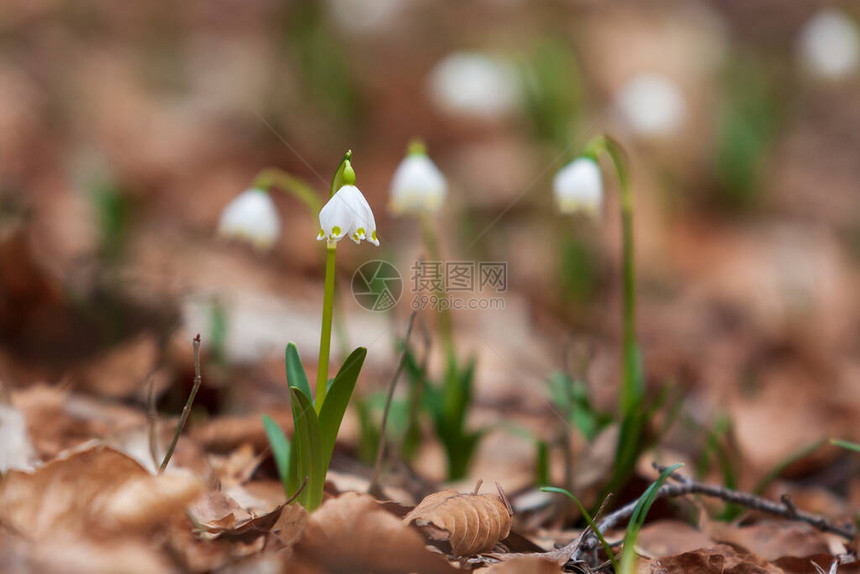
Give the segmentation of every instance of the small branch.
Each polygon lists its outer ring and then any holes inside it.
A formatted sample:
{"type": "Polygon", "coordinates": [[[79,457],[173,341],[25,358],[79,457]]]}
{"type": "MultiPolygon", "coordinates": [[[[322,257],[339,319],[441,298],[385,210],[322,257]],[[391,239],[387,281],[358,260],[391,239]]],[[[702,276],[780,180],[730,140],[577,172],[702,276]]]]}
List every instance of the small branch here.
{"type": "Polygon", "coordinates": [[[200,363],[200,354],[201,336],[198,334],[193,340],[193,356],[195,375],[193,386],[182,412],[180,419],[177,425],[172,439],[167,451],[158,471],[159,475],[163,473],[167,466],[175,450],[180,435],[189,417],[194,399],[202,382],[200,363]]]}
{"type": "Polygon", "coordinates": [[[409,341],[417,314],[417,311],[413,311],[410,317],[403,344],[403,348],[397,368],[390,382],[382,419],[376,456],[372,478],[368,490],[369,493],[373,495],[381,494],[380,490],[379,479],[385,447],[385,441],[387,422],[393,397],[397,382],[405,366],[408,349],[409,341]]]}
{"type": "MultiPolygon", "coordinates": [[[[809,513],[797,509],[792,502],[777,502],[751,494],[737,491],[720,486],[700,483],[674,472],[671,477],[676,483],[663,485],[657,492],[657,498],[675,497],[696,494],[717,498],[726,502],[738,504],[754,510],[806,523],[824,532],[831,532],[851,541],[856,534],[856,529],[852,524],[837,525],[822,516],[809,513]]],[[[637,499],[611,513],[598,523],[601,533],[614,528],[630,517],[639,499],[637,499]]],[[[567,546],[566,550],[570,551],[570,560],[578,560],[587,552],[596,547],[598,540],[592,533],[578,544],[576,540],[567,546]]],[[[662,467],[655,464],[655,468],[662,471],[662,467]]]]}
{"type": "Polygon", "coordinates": [[[304,489],[307,485],[309,477],[305,476],[302,483],[298,489],[284,504],[284,506],[289,505],[297,499],[299,495],[304,489]]]}
{"type": "Polygon", "coordinates": [[[792,519],[796,519],[797,517],[798,511],[789,494],[783,493],[780,498],[781,501],[786,508],[788,512],[789,516],[788,517],[792,519]]]}
{"type": "Polygon", "coordinates": [[[147,408],[147,419],[149,431],[149,449],[153,464],[153,468],[159,468],[158,452],[159,450],[158,443],[158,425],[154,386],[154,377],[150,376],[148,387],[147,408]]]}

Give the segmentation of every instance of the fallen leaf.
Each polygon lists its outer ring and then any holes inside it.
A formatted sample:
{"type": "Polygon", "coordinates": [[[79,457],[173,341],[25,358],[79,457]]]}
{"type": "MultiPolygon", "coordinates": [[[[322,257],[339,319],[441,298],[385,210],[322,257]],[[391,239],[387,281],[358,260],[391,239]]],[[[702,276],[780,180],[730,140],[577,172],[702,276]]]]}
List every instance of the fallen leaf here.
{"type": "Polygon", "coordinates": [[[302,558],[319,565],[329,572],[373,572],[380,574],[419,572],[426,574],[450,574],[458,571],[441,556],[428,551],[419,533],[385,510],[371,496],[355,493],[346,493],[327,501],[311,515],[300,541],[296,546],[296,553],[302,558]]]}
{"type": "MultiPolygon", "coordinates": [[[[834,557],[829,554],[820,554],[801,557],[794,556],[781,558],[774,560],[774,564],[783,569],[786,574],[817,574],[817,571],[813,565],[813,563],[817,564],[823,568],[826,573],[829,569],[834,557]]],[[[855,562],[841,563],[838,568],[839,574],[852,574],[860,572],[860,560],[855,562]]]]}
{"type": "Polygon", "coordinates": [[[433,540],[450,542],[454,557],[467,556],[492,550],[499,541],[507,537],[510,532],[512,518],[505,503],[497,495],[461,493],[450,488],[427,496],[403,519],[404,523],[417,525],[427,537],[433,540]]]}
{"type": "Polygon", "coordinates": [[[782,570],[756,554],[744,552],[727,545],[716,545],[710,548],[659,558],[651,563],[651,572],[656,574],[783,574],[782,570]]]}
{"type": "Polygon", "coordinates": [[[192,521],[206,529],[209,533],[220,532],[234,528],[239,523],[245,523],[252,518],[251,514],[244,509],[231,497],[220,491],[212,491],[205,493],[189,507],[188,511],[192,521]]]}
{"type": "Polygon", "coordinates": [[[481,571],[487,574],[554,574],[563,572],[561,566],[558,562],[544,556],[536,555],[519,555],[493,565],[486,569],[481,571]]]}
{"type": "Polygon", "coordinates": [[[307,523],[308,517],[308,513],[303,507],[298,504],[293,504],[284,507],[278,519],[272,529],[272,532],[276,537],[285,547],[290,548],[301,538],[307,523]]]}
{"type": "Polygon", "coordinates": [[[773,560],[786,556],[803,556],[828,553],[829,549],[826,535],[806,523],[772,520],[763,520],[752,525],[740,527],[715,521],[707,523],[706,527],[712,539],[723,542],[739,545],[769,560],[773,560]]]}
{"type": "Polygon", "coordinates": [[[711,546],[715,543],[706,533],[702,532],[683,522],[671,520],[663,520],[648,524],[642,529],[636,541],[636,546],[639,553],[651,558],[656,558],[688,552],[711,546]]]}
{"type": "Polygon", "coordinates": [[[58,532],[73,534],[121,531],[126,534],[159,526],[172,517],[182,513],[186,504],[199,494],[201,486],[197,479],[183,474],[152,476],[138,462],[122,453],[101,444],[68,454],[45,465],[32,473],[9,471],[0,481],[0,515],[6,524],[31,539],[39,539],[56,536],[58,532]]]}

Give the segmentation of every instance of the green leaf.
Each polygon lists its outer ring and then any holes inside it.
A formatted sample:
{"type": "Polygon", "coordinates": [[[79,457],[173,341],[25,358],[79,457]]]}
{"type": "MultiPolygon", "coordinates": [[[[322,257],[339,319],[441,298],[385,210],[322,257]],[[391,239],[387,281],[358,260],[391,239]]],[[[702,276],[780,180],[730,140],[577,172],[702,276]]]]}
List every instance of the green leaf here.
{"type": "Polygon", "coordinates": [[[635,506],[624,538],[620,574],[632,574],[635,570],[635,544],[647,514],[657,497],[659,490],[673,472],[684,465],[682,463],[678,463],[665,469],[654,483],[653,482],[641,497],[635,506]]]}
{"type": "Polygon", "coordinates": [[[614,552],[595,522],[593,518],[576,496],[565,489],[554,487],[547,487],[545,486],[540,488],[541,491],[563,494],[572,500],[579,508],[584,518],[595,534],[603,547],[613,566],[613,571],[618,572],[619,569],[614,552]]]}
{"type": "Polygon", "coordinates": [[[346,409],[351,397],[358,377],[367,353],[367,348],[359,347],[349,355],[334,378],[330,389],[323,404],[319,408],[319,423],[321,434],[321,453],[327,467],[333,452],[337,435],[346,409]]]}
{"type": "Polygon", "coordinates": [[[271,448],[278,472],[285,489],[287,488],[289,477],[290,443],[281,429],[276,422],[266,415],[263,415],[262,419],[267,437],[271,448]]]}
{"type": "Polygon", "coordinates": [[[854,442],[837,439],[831,439],[830,443],[835,446],[854,451],[856,452],[860,452],[860,444],[854,443],[854,442]]]}
{"type": "Polygon", "coordinates": [[[307,510],[312,511],[321,504],[325,480],[327,465],[322,456],[320,427],[315,410],[309,399],[296,387],[290,387],[295,430],[294,437],[294,446],[297,450],[297,465],[299,482],[303,481],[306,476],[308,481],[299,498],[307,510]]]}
{"type": "Polygon", "coordinates": [[[296,345],[291,341],[287,346],[285,352],[285,361],[288,384],[289,387],[294,387],[302,391],[309,400],[313,399],[311,388],[298,352],[296,345]]]}

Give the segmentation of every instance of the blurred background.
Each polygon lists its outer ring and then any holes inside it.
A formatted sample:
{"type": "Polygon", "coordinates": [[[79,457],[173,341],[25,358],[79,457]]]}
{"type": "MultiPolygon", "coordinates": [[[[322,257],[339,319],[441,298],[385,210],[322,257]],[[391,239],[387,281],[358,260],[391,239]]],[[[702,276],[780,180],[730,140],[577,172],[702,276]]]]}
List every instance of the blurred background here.
{"type": "MultiPolygon", "coordinates": [[[[359,392],[382,390],[390,378],[410,310],[409,268],[423,255],[419,222],[387,212],[390,180],[412,137],[420,137],[449,182],[448,199],[437,219],[446,261],[506,261],[509,281],[503,309],[453,313],[458,351],[477,360],[475,422],[523,415],[537,434],[548,424],[546,379],[554,371],[568,371],[586,379],[595,405],[613,411],[620,377],[620,229],[616,182],[606,169],[607,199],[601,221],[561,216],[552,205],[552,178],[595,134],[610,133],[628,152],[636,203],[640,343],[651,389],[667,383],[684,392],[683,416],[703,428],[730,419],[732,442],[752,482],[796,449],[828,435],[856,439],[860,399],[860,49],[857,4],[800,0],[646,1],[216,0],[127,2],[4,0],[0,13],[0,384],[6,399],[22,406],[35,388],[60,388],[125,404],[143,405],[151,383],[162,411],[178,413],[191,384],[191,336],[201,332],[204,343],[204,386],[196,403],[195,420],[223,414],[258,424],[261,409],[287,408],[283,345],[295,340],[310,369],[318,352],[324,249],[315,239],[318,223],[298,201],[273,191],[284,229],[270,252],[217,238],[219,214],[265,167],[275,166],[304,179],[323,195],[344,151],[351,148],[359,185],[374,209],[382,245],[344,245],[338,251],[342,341],[370,348],[359,392]],[[405,278],[406,293],[392,312],[371,314],[353,301],[348,288],[354,269],[373,258],[394,261],[405,278]]],[[[494,430],[482,444],[477,464],[510,472],[511,456],[531,460],[532,443],[494,430]]],[[[444,477],[440,449],[432,447],[415,462],[428,476],[444,477]]],[[[681,452],[707,437],[693,434],[669,440],[681,452]]]]}

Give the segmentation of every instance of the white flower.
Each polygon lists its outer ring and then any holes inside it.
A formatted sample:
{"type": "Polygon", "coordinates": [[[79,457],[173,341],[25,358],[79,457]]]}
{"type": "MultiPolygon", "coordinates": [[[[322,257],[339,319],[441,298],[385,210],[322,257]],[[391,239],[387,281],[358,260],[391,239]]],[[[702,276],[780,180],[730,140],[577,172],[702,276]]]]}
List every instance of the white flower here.
{"type": "Polygon", "coordinates": [[[392,180],[391,189],[390,208],[395,214],[429,212],[435,212],[440,208],[447,194],[447,183],[444,176],[428,156],[424,153],[411,153],[405,157],[396,170],[392,180]]]}
{"type": "Polygon", "coordinates": [[[319,218],[321,229],[316,239],[337,242],[346,235],[358,244],[365,239],[376,246],[380,245],[377,237],[375,220],[371,208],[363,195],[355,185],[343,185],[320,211],[319,218]]]}
{"type": "Polygon", "coordinates": [[[579,157],[561,169],[556,175],[553,182],[553,190],[558,208],[563,213],[574,213],[578,211],[583,211],[592,216],[598,216],[601,210],[603,195],[603,187],[601,171],[596,161],[588,157],[579,157]]]}
{"type": "Polygon", "coordinates": [[[228,204],[222,212],[218,227],[218,233],[223,236],[237,238],[247,241],[262,249],[269,248],[279,236],[280,230],[280,221],[275,205],[268,193],[264,190],[252,188],[245,191],[228,204]]]}
{"type": "Polygon", "coordinates": [[[855,22],[842,12],[834,9],[825,9],[820,11],[806,23],[800,35],[799,44],[800,55],[805,66],[814,74],[827,79],[837,79],[846,76],[857,69],[860,62],[860,32],[855,22]]]}
{"type": "Polygon", "coordinates": [[[429,92],[434,104],[449,114],[468,118],[493,119],[506,115],[516,108],[520,97],[517,76],[510,65],[498,60],[479,53],[455,53],[448,56],[435,66],[429,79],[429,92]]]}
{"type": "Polygon", "coordinates": [[[678,131],[686,117],[686,104],[683,94],[670,80],[662,76],[648,73],[636,76],[625,84],[616,96],[616,105],[629,126],[636,134],[647,137],[668,135],[678,131]]]}
{"type": "Polygon", "coordinates": [[[371,34],[384,32],[392,28],[401,12],[408,6],[408,2],[401,0],[326,0],[328,11],[338,26],[347,31],[359,34],[371,34]]]}

